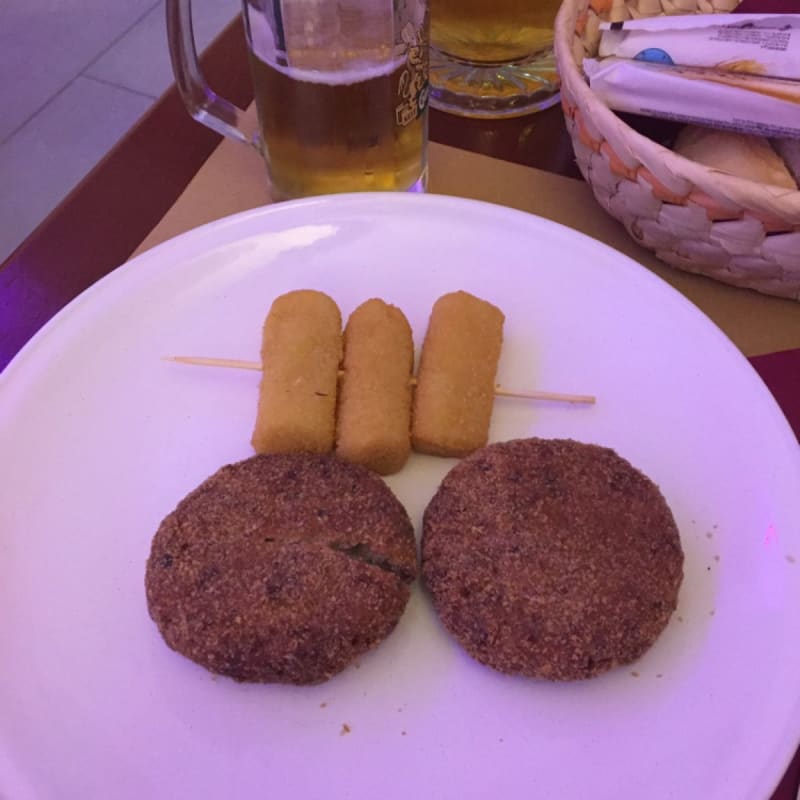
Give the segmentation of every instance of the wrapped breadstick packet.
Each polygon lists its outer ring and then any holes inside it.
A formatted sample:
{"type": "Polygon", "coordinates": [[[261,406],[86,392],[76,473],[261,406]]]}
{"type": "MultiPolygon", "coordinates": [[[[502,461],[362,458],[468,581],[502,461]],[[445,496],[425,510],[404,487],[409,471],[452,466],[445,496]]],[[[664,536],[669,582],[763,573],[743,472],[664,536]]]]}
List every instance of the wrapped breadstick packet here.
{"type": "Polygon", "coordinates": [[[768,137],[800,137],[800,81],[768,78],[689,67],[666,67],[628,59],[584,59],[583,68],[594,94],[611,109],[768,137]]]}
{"type": "Polygon", "coordinates": [[[673,66],[689,66],[770,77],[800,80],[800,14],[688,14],[647,18],[622,22],[601,24],[600,58],[615,57],[673,66]]]}
{"type": "Polygon", "coordinates": [[[614,110],[770,137],[800,137],[800,14],[711,14],[669,16],[603,24],[598,59],[585,58],[582,67],[596,96],[614,110]]]}

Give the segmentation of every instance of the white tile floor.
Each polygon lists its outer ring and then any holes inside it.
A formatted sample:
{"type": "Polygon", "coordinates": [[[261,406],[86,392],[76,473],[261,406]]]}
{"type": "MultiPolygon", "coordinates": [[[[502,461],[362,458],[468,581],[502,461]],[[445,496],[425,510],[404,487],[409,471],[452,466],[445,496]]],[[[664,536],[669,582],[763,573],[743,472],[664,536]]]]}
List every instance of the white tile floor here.
{"type": "MultiPolygon", "coordinates": [[[[17,246],[140,117],[173,81],[166,45],[164,0],[0,0],[0,207],[0,262],[17,246]]],[[[198,49],[204,48],[238,12],[241,0],[192,0],[198,49]]]]}

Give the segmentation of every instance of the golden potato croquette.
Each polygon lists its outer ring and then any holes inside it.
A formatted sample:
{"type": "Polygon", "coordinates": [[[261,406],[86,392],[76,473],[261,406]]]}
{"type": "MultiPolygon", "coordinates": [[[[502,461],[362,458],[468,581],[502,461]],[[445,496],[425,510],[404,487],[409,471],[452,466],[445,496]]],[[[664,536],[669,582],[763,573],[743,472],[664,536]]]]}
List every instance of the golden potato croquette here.
{"type": "Polygon", "coordinates": [[[413,366],[413,337],[408,321],[400,309],[379,299],[370,299],[358,307],[351,315],[345,328],[343,374],[340,382],[337,427],[336,453],[343,459],[363,465],[381,474],[390,474],[403,468],[410,451],[411,377],[413,366]]]}
{"type": "Polygon", "coordinates": [[[419,452],[443,456],[463,456],[487,444],[493,404],[496,374],[503,338],[504,314],[495,306],[462,290],[441,296],[434,304],[422,350],[414,395],[412,417],[412,446],[419,452]]]}
{"type": "Polygon", "coordinates": [[[342,351],[341,314],[335,302],[323,293],[311,290],[298,290],[282,295],[274,301],[264,324],[261,351],[263,369],[255,427],[252,437],[252,444],[257,453],[302,452],[331,452],[334,444],[337,383],[342,351]]]}

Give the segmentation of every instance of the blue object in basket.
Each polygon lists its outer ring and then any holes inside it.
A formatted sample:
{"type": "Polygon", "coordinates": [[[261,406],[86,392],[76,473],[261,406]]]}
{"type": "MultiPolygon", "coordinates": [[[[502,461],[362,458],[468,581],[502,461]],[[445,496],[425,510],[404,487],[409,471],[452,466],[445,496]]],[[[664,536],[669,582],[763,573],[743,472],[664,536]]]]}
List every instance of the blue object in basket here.
{"type": "Polygon", "coordinates": [[[660,48],[647,48],[637,53],[633,60],[637,60],[666,65],[674,65],[674,62],[668,53],[664,50],[660,48]]]}

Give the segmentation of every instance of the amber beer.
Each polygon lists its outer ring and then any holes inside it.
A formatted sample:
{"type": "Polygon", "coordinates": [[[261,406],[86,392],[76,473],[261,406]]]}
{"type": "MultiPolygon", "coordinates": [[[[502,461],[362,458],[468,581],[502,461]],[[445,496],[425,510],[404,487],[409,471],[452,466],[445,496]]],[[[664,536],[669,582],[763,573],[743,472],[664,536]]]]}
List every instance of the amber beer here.
{"type": "MultiPolygon", "coordinates": [[[[272,185],[272,197],[278,199],[344,191],[379,190],[424,191],[426,182],[427,111],[429,92],[429,25],[428,0],[247,0],[242,7],[260,128],[260,140],[272,185]]],[[[193,118],[217,132],[248,145],[254,141],[249,116],[230,101],[215,94],[203,79],[192,31],[191,4],[188,0],[166,0],[168,39],[171,59],[181,97],[193,118]]]]}
{"type": "Polygon", "coordinates": [[[431,0],[431,44],[440,51],[459,60],[482,63],[499,63],[525,59],[552,46],[554,22],[561,0],[431,0]]]}
{"type": "Polygon", "coordinates": [[[296,69],[267,64],[252,52],[250,56],[262,140],[273,186],[273,193],[283,197],[297,197],[335,192],[377,190],[406,190],[424,187],[424,141],[426,134],[427,88],[424,71],[409,63],[405,57],[380,65],[342,70],[296,69]]]}

